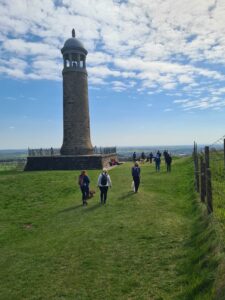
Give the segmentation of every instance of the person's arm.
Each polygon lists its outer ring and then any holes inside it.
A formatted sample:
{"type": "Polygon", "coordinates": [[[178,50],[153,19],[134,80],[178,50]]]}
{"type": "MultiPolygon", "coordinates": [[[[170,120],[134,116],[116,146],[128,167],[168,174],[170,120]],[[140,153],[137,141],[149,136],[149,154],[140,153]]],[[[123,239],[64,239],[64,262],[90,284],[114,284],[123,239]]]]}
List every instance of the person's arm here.
{"type": "Polygon", "coordinates": [[[112,183],[109,175],[107,175],[107,178],[108,184],[111,188],[112,187],[112,183]]]}
{"type": "Polygon", "coordinates": [[[101,173],[98,178],[97,186],[99,186],[97,187],[101,186],[101,175],[102,177],[101,173]]]}

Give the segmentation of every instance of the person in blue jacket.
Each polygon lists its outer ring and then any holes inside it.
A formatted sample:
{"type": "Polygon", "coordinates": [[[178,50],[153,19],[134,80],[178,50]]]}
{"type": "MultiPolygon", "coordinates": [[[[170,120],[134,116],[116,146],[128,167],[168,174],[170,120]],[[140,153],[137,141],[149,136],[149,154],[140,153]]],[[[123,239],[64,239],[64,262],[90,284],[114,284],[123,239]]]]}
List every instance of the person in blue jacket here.
{"type": "Polygon", "coordinates": [[[79,184],[81,192],[82,192],[82,198],[83,206],[87,206],[87,201],[89,194],[89,188],[90,180],[88,176],[86,171],[84,170],[83,170],[80,175],[79,178],[78,184],[79,184]]]}
{"type": "Polygon", "coordinates": [[[138,164],[138,162],[135,162],[134,166],[132,168],[132,175],[134,183],[135,193],[139,192],[138,191],[138,190],[140,183],[140,176],[141,170],[138,164]]]}
{"type": "Polygon", "coordinates": [[[156,170],[156,172],[159,172],[160,171],[160,167],[161,159],[159,154],[157,153],[156,157],[154,158],[156,170]]]}

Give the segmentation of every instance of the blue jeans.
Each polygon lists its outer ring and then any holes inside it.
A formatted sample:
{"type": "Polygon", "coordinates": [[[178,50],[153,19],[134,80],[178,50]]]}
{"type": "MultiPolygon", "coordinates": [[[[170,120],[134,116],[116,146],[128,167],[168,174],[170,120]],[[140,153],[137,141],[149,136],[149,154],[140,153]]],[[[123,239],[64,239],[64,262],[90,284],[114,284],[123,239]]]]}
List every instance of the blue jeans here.
{"type": "Polygon", "coordinates": [[[140,184],[140,177],[137,177],[133,176],[133,179],[135,188],[135,192],[137,192],[140,184]]]}
{"type": "Polygon", "coordinates": [[[108,186],[103,186],[98,188],[100,188],[100,196],[101,204],[105,203],[103,204],[105,204],[107,199],[108,186]]]}
{"type": "Polygon", "coordinates": [[[87,201],[89,194],[89,187],[87,186],[81,186],[80,188],[82,193],[82,197],[83,205],[85,205],[86,204],[87,206],[87,201]]]}
{"type": "Polygon", "coordinates": [[[157,170],[159,173],[160,169],[160,162],[156,162],[156,166],[155,164],[156,168],[156,172],[157,170]]]}

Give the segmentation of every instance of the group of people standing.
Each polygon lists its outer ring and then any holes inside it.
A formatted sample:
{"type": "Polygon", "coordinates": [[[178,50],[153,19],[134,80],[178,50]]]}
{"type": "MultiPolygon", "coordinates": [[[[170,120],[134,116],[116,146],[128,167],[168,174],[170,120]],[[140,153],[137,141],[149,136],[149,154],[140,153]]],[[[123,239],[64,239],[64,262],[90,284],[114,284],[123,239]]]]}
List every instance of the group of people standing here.
{"type": "MultiPolygon", "coordinates": [[[[150,165],[153,161],[155,162],[155,166],[156,172],[160,172],[161,158],[162,155],[160,151],[158,150],[155,155],[151,152],[146,156],[144,152],[142,152],[140,158],[140,162],[141,162],[149,161],[150,165]]],[[[171,169],[172,157],[167,150],[164,150],[163,154],[164,158],[167,168],[167,172],[171,172],[171,169]]],[[[137,155],[135,151],[133,154],[133,160],[134,162],[137,161],[137,155]]]]}

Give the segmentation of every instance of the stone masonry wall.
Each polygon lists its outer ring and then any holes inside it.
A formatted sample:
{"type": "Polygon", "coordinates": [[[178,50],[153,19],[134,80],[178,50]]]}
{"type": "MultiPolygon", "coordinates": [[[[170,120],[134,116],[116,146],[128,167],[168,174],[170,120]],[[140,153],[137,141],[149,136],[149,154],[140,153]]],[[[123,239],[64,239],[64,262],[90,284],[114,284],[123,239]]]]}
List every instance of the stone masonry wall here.
{"type": "Polygon", "coordinates": [[[117,154],[108,154],[106,155],[98,155],[64,156],[54,156],[32,157],[27,157],[27,163],[24,170],[26,171],[55,170],[82,170],[101,169],[104,167],[109,167],[110,159],[117,159],[117,154]]]}

